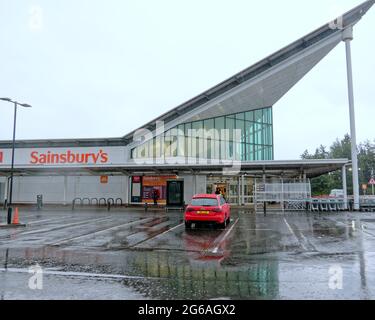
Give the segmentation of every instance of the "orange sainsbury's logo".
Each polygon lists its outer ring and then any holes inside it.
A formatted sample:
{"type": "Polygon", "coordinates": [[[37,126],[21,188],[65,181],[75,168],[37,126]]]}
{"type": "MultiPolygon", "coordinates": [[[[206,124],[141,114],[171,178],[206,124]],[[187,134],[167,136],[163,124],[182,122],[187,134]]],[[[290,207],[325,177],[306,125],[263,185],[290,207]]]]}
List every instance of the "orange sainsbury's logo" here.
{"type": "Polygon", "coordinates": [[[4,152],[0,151],[0,163],[3,163],[3,153],[4,152]]]}
{"type": "Polygon", "coordinates": [[[31,152],[31,159],[30,163],[33,164],[103,164],[108,163],[109,159],[109,154],[100,149],[98,153],[85,153],[73,152],[69,150],[63,153],[54,153],[49,151],[45,153],[40,153],[36,151],[31,152]]]}

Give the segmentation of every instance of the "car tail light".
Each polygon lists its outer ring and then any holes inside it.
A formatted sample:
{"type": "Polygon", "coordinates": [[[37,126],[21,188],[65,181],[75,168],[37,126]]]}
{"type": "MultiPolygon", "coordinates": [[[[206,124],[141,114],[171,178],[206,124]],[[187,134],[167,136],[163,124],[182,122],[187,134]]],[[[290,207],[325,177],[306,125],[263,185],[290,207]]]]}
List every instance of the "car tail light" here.
{"type": "Polygon", "coordinates": [[[189,206],[186,210],[187,212],[191,212],[196,211],[192,208],[189,208],[189,206]]]}
{"type": "Polygon", "coordinates": [[[220,213],[222,212],[222,209],[219,207],[215,208],[211,211],[215,212],[220,213]]]}

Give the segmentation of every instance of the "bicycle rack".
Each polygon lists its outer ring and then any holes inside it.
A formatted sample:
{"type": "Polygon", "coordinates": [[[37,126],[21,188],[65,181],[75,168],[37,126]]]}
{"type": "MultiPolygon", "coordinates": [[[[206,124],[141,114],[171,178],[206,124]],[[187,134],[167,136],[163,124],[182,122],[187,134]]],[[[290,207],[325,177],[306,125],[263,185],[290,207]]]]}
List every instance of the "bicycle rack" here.
{"type": "Polygon", "coordinates": [[[79,201],[81,206],[82,204],[82,199],[80,198],[75,198],[73,201],[72,206],[72,210],[74,210],[76,205],[76,202],[79,201]]]}
{"type": "Polygon", "coordinates": [[[82,205],[85,205],[85,200],[87,203],[87,205],[91,205],[91,200],[88,198],[83,198],[82,201],[82,205]]]}
{"type": "Polygon", "coordinates": [[[119,202],[121,207],[122,205],[123,207],[123,200],[121,198],[117,198],[115,202],[115,203],[117,207],[119,202]]]}

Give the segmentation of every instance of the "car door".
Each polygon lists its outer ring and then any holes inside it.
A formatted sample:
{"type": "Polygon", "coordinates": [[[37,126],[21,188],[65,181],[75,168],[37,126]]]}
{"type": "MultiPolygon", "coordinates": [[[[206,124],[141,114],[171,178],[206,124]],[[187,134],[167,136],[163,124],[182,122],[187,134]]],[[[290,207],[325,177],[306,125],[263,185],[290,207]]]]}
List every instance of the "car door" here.
{"type": "Polygon", "coordinates": [[[226,217],[229,217],[228,206],[228,205],[225,200],[224,197],[221,196],[220,200],[220,204],[221,204],[223,210],[226,217]]]}

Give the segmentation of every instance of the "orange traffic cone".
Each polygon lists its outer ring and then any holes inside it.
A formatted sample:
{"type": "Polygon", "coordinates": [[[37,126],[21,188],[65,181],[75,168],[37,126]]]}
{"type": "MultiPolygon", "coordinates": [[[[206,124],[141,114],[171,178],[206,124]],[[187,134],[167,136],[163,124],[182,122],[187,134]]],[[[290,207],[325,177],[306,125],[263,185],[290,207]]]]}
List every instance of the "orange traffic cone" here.
{"type": "Polygon", "coordinates": [[[20,224],[19,219],[19,214],[18,207],[16,207],[15,210],[14,217],[13,215],[13,220],[12,224],[15,225],[16,225],[20,224]]]}

